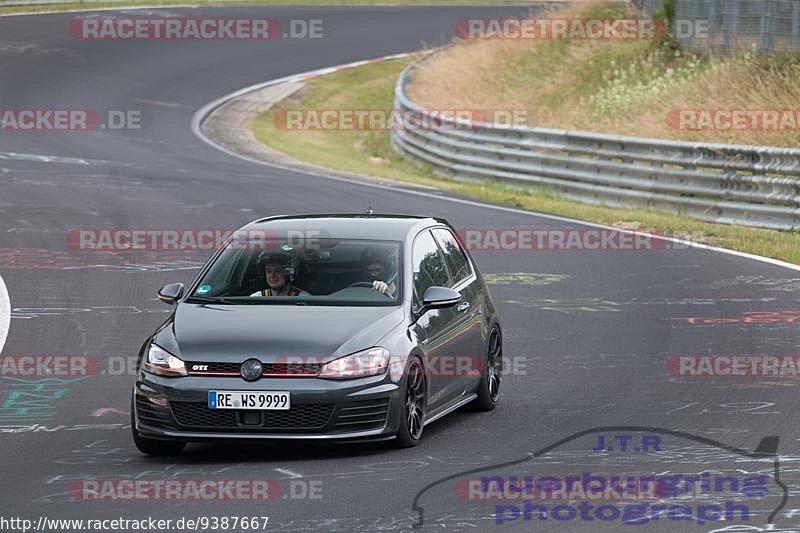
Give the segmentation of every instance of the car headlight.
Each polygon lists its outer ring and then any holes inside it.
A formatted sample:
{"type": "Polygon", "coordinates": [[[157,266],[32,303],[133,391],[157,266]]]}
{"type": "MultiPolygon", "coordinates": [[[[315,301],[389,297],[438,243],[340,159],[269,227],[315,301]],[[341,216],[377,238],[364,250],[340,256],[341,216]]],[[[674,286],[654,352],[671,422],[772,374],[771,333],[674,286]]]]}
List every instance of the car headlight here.
{"type": "Polygon", "coordinates": [[[369,349],[339,358],[323,365],[318,376],[322,378],[341,379],[359,378],[384,374],[388,369],[390,361],[389,351],[384,348],[378,347],[374,347],[369,349]]]}
{"type": "Polygon", "coordinates": [[[151,344],[148,351],[147,358],[144,365],[145,370],[155,374],[166,376],[184,376],[188,375],[183,361],[155,344],[151,344]]]}

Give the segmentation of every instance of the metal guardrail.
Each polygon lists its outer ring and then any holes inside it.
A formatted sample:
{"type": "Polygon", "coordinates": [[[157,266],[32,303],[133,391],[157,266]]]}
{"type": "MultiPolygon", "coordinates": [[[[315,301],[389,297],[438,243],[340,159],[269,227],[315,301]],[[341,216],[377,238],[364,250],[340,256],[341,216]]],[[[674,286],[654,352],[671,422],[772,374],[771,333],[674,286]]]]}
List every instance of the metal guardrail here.
{"type": "MultiPolygon", "coordinates": [[[[645,207],[671,211],[708,221],[782,230],[800,230],[800,149],[683,142],[534,127],[508,126],[439,118],[441,128],[397,128],[392,131],[392,144],[397,151],[414,157],[453,177],[491,179],[527,189],[545,189],[577,201],[620,207],[645,207]]],[[[410,114],[416,121],[433,120],[433,115],[408,99],[404,89],[413,74],[414,64],[403,72],[396,85],[394,108],[410,114]]]]}

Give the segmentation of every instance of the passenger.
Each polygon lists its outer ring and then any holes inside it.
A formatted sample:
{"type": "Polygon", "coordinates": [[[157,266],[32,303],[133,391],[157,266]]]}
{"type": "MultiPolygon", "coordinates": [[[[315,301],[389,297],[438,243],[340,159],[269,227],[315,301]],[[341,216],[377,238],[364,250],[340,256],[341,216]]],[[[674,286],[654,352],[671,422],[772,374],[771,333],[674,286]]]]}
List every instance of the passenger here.
{"type": "Polygon", "coordinates": [[[265,275],[267,286],[264,290],[253,293],[251,296],[298,296],[310,294],[291,284],[290,276],[293,275],[293,266],[288,255],[280,253],[274,253],[259,257],[258,264],[259,270],[263,269],[265,275]]]}

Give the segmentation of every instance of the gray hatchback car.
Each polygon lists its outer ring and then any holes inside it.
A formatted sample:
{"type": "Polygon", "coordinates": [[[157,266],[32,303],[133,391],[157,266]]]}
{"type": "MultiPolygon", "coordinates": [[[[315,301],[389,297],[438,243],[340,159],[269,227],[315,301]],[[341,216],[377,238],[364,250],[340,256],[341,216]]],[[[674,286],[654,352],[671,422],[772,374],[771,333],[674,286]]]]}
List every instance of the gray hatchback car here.
{"type": "Polygon", "coordinates": [[[393,215],[324,214],[272,217],[255,221],[238,230],[212,257],[187,289],[181,282],[167,285],[158,292],[160,299],[176,309],[141,347],[131,409],[133,438],[139,450],[150,455],[180,454],[187,442],[220,439],[278,439],[395,440],[400,447],[417,445],[426,425],[467,404],[479,410],[493,410],[499,399],[502,362],[502,337],[499,317],[483,278],[450,224],[443,219],[393,215]]]}

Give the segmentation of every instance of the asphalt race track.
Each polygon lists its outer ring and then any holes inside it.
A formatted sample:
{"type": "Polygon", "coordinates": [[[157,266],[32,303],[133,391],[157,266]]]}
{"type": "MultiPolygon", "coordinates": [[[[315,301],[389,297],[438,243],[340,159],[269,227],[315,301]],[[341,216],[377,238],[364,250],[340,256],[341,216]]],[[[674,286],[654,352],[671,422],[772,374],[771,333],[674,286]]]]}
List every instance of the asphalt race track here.
{"type": "MultiPolygon", "coordinates": [[[[410,530],[424,509],[423,530],[448,530],[718,531],[740,523],[760,532],[777,507],[771,530],[800,530],[797,377],[675,377],[667,371],[667,358],[678,355],[797,355],[800,275],[790,268],[711,250],[675,248],[646,251],[474,251],[481,271],[491,275],[493,294],[503,318],[506,361],[517,364],[503,380],[501,405],[491,414],[458,412],[427,427],[423,441],[416,449],[396,450],[384,444],[334,445],[193,444],[177,459],[146,458],[134,448],[127,425],[132,375],[117,363],[92,376],[67,379],[2,375],[0,382],[0,432],[3,517],[87,519],[269,516],[267,530],[298,531],[410,530]],[[451,476],[467,480],[467,471],[484,469],[499,476],[527,471],[555,475],[608,472],[615,468],[644,475],[704,472],[768,476],[766,495],[748,498],[750,515],[735,514],[731,521],[651,520],[645,525],[622,525],[619,519],[526,520],[509,507],[500,521],[487,504],[463,501],[443,482],[415,497],[427,486],[451,476]],[[83,479],[276,480],[284,492],[272,501],[144,500],[75,496],[75,482],[83,479]],[[580,432],[607,425],[604,435],[661,436],[661,448],[589,452],[599,441],[593,432],[543,452],[548,446],[580,432]],[[755,451],[764,437],[774,437],[760,451],[777,447],[778,457],[737,453],[755,451]]],[[[0,108],[141,110],[142,130],[79,132],[0,132],[0,273],[10,296],[11,320],[3,355],[86,355],[117,362],[130,357],[171,309],[157,300],[156,289],[171,281],[189,282],[209,253],[153,252],[130,254],[72,250],[65,241],[69,230],[92,228],[234,228],[261,216],[299,212],[361,212],[371,206],[378,212],[429,214],[448,218],[457,228],[588,229],[582,225],[507,208],[451,199],[434,192],[340,181],[253,164],[214,149],[193,134],[189,125],[195,111],[210,101],[248,85],[296,73],[447,42],[458,18],[520,13],[520,8],[436,7],[152,8],[150,16],[322,18],[325,38],[260,41],[79,41],[67,33],[72,14],[0,17],[0,108]]]]}

